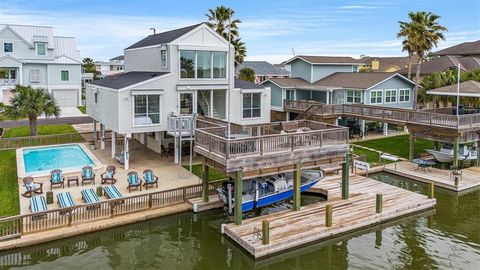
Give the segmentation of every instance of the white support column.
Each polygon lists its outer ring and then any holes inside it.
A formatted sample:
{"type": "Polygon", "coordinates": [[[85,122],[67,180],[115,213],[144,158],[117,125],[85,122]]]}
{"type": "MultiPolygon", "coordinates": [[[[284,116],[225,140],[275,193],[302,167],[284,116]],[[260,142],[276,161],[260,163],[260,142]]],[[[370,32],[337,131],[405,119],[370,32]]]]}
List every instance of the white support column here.
{"type": "Polygon", "coordinates": [[[111,134],[111,158],[115,158],[116,150],[116,135],[114,131],[112,129],[111,134]]]}
{"type": "Polygon", "coordinates": [[[100,124],[100,149],[103,150],[105,149],[105,126],[104,124],[100,124]]]}
{"type": "Polygon", "coordinates": [[[93,137],[94,145],[94,149],[96,149],[97,135],[97,121],[95,120],[93,120],[93,137]]]}
{"type": "Polygon", "coordinates": [[[338,118],[335,118],[335,123],[334,123],[337,127],[339,124],[340,117],[336,117],[338,118]]]}
{"type": "Polygon", "coordinates": [[[361,133],[361,139],[364,139],[365,137],[365,126],[366,122],[363,118],[361,121],[360,119],[361,133]]]}
{"type": "Polygon", "coordinates": [[[405,124],[404,128],[404,132],[406,133],[410,132],[408,130],[408,128],[405,124]]]}
{"type": "Polygon", "coordinates": [[[330,104],[330,92],[328,91],[326,91],[326,104],[330,104]]]}
{"type": "Polygon", "coordinates": [[[388,123],[384,122],[386,123],[383,123],[383,135],[386,136],[388,135],[388,123]]]}
{"type": "Polygon", "coordinates": [[[130,134],[125,134],[124,139],[124,154],[123,152],[124,158],[124,168],[125,170],[129,170],[129,137],[132,135],[130,134]]]}

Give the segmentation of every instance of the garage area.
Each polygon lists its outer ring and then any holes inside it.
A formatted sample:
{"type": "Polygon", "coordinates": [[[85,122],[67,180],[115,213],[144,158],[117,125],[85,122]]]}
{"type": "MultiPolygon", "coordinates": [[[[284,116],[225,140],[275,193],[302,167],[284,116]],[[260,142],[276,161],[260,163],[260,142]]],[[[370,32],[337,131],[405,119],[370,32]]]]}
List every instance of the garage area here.
{"type": "Polygon", "coordinates": [[[54,90],[54,97],[60,107],[73,107],[77,106],[78,90],[72,89],[66,90],[68,89],[62,90],[64,89],[60,90],[54,90]]]}

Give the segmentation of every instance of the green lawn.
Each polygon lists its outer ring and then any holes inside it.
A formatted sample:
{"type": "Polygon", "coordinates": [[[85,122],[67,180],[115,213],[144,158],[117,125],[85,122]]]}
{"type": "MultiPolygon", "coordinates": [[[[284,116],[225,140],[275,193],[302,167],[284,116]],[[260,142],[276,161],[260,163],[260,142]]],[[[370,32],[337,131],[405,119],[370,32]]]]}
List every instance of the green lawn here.
{"type": "MultiPolygon", "coordinates": [[[[38,135],[45,135],[60,134],[77,133],[77,131],[70,125],[42,125],[38,126],[38,135]]],[[[30,135],[29,127],[27,126],[24,126],[20,127],[15,127],[6,129],[3,138],[25,137],[30,135]]]]}
{"type": "MultiPolygon", "coordinates": [[[[213,181],[228,178],[226,177],[228,176],[223,173],[212,168],[209,168],[209,181],[213,181]]],[[[198,177],[201,178],[202,176],[202,165],[200,164],[194,164],[196,165],[192,165],[192,173],[198,177]]],[[[183,165],[184,168],[188,170],[189,170],[189,165],[183,165]]]]}
{"type": "MultiPolygon", "coordinates": [[[[402,135],[398,136],[390,137],[380,139],[358,142],[354,144],[356,144],[374,149],[391,154],[408,159],[409,152],[409,148],[408,135],[402,135]]],[[[434,145],[432,141],[421,139],[416,139],[414,146],[414,153],[417,154],[425,152],[425,149],[433,148],[434,145]]]]}
{"type": "Polygon", "coordinates": [[[373,167],[379,165],[379,153],[365,149],[364,149],[357,147],[355,148],[354,149],[354,154],[360,156],[364,156],[366,157],[366,161],[373,167]]]}
{"type": "Polygon", "coordinates": [[[0,151],[0,212],[0,216],[10,216],[19,214],[19,205],[17,177],[16,166],[16,155],[14,149],[9,151],[0,151]]]}
{"type": "Polygon", "coordinates": [[[86,114],[86,106],[78,106],[77,108],[84,114],[86,114]]]}

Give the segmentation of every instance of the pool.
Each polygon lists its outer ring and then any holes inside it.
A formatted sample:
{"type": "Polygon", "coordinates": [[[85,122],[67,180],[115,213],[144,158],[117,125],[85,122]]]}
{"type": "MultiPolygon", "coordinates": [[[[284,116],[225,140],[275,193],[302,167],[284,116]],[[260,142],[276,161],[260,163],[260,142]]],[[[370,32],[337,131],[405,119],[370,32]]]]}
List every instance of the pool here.
{"type": "Polygon", "coordinates": [[[17,150],[17,166],[19,177],[32,176],[41,176],[48,175],[52,169],[60,169],[64,172],[70,172],[81,171],[81,168],[88,165],[94,167],[97,165],[95,156],[82,144],[70,144],[66,145],[62,145],[22,148],[17,150]]]}

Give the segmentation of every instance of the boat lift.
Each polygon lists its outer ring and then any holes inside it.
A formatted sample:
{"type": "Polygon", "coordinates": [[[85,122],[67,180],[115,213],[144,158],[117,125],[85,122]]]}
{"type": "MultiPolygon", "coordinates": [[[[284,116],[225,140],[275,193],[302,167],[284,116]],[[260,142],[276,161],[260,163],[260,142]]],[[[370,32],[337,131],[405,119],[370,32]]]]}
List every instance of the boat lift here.
{"type": "Polygon", "coordinates": [[[182,146],[184,141],[190,141],[189,166],[189,170],[192,174],[192,168],[193,146],[194,135],[196,124],[196,114],[182,115],[176,115],[172,111],[168,116],[167,133],[174,137],[174,163],[178,164],[179,170],[179,178],[186,178],[181,176],[182,156],[182,146]]]}

